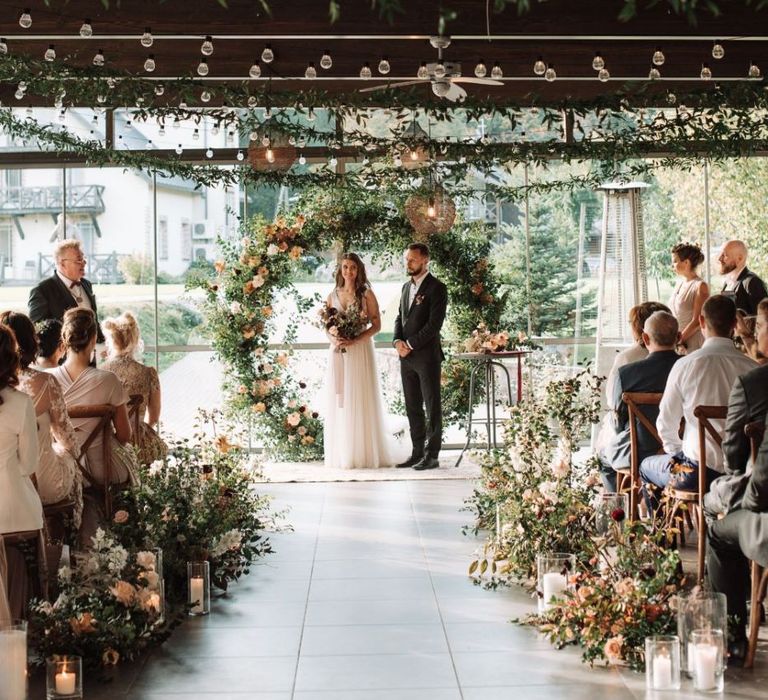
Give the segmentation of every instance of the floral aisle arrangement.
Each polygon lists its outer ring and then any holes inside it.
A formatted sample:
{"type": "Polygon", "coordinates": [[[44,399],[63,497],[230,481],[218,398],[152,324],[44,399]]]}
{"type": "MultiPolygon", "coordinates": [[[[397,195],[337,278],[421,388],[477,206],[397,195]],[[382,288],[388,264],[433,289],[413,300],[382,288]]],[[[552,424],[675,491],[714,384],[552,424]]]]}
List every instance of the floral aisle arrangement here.
{"type": "Polygon", "coordinates": [[[636,670],[644,670],[644,641],[647,636],[675,634],[677,629],[674,605],[675,596],[683,590],[685,583],[677,551],[663,546],[665,535],[640,522],[622,526],[620,519],[616,522],[608,534],[593,541],[592,556],[582,570],[573,576],[574,589],[567,591],[542,614],[531,615],[523,622],[537,627],[558,649],[567,644],[577,644],[583,648],[583,660],[591,665],[597,662],[612,664],[625,664],[636,670]]]}
{"type": "Polygon", "coordinates": [[[178,443],[172,446],[168,458],[154,462],[144,474],[140,485],[120,495],[112,527],[117,538],[128,547],[141,550],[152,546],[163,548],[167,599],[174,604],[184,603],[186,595],[186,562],[205,560],[210,562],[212,584],[225,591],[229,583],[248,573],[250,565],[259,557],[272,552],[270,542],[263,534],[265,529],[275,529],[278,516],[269,510],[269,497],[258,496],[254,487],[257,474],[249,465],[244,451],[223,434],[210,441],[199,436],[195,441],[178,443]]]}
{"type": "Polygon", "coordinates": [[[154,566],[155,556],[152,551],[140,551],[133,556],[114,535],[99,529],[93,538],[91,550],[75,557],[72,567],[61,567],[58,576],[59,595],[53,604],[46,601],[33,601],[30,606],[29,619],[30,642],[43,658],[57,654],[81,655],[89,665],[115,666],[122,660],[131,660],[143,650],[164,641],[173,625],[163,624],[162,591],[154,566]]]}
{"type": "Polygon", "coordinates": [[[539,348],[521,331],[514,335],[505,330],[492,333],[482,321],[472,332],[470,336],[463,342],[462,348],[465,352],[476,353],[492,353],[516,350],[531,350],[539,348]]]}
{"type": "MultiPolygon", "coordinates": [[[[317,412],[311,409],[301,395],[307,385],[295,379],[289,369],[290,353],[269,349],[269,335],[275,330],[273,304],[278,293],[295,291],[291,283],[292,271],[301,263],[308,245],[302,234],[304,219],[299,215],[290,220],[280,217],[272,225],[257,217],[246,225],[243,238],[236,241],[220,241],[221,258],[215,262],[216,277],[212,280],[198,280],[191,284],[205,290],[204,310],[215,350],[228,368],[225,385],[230,397],[230,405],[236,410],[249,410],[253,415],[264,442],[273,456],[290,460],[314,459],[322,455],[322,423],[317,412]]],[[[314,301],[294,295],[299,312],[307,311],[314,301]]],[[[290,344],[295,337],[296,325],[294,320],[286,331],[285,341],[290,344]]]]}
{"type": "Polygon", "coordinates": [[[549,382],[542,395],[535,395],[515,406],[505,427],[505,450],[488,455],[482,463],[481,483],[467,503],[476,516],[475,531],[486,527],[490,532],[479,557],[471,563],[470,574],[476,582],[492,587],[519,582],[532,589],[536,571],[536,554],[548,551],[566,552],[588,557],[590,536],[594,529],[592,504],[599,479],[590,465],[574,466],[572,455],[576,443],[598,418],[601,379],[587,369],[569,378],[549,382]]]}

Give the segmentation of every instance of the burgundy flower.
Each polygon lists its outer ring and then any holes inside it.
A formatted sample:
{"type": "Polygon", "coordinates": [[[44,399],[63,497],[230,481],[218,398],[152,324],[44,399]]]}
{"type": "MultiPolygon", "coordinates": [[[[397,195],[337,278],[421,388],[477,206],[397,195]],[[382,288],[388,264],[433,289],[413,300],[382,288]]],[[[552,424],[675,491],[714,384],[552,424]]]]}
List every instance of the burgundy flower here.
{"type": "Polygon", "coordinates": [[[625,512],[623,508],[614,508],[611,513],[611,518],[616,522],[622,522],[626,516],[625,512]]]}
{"type": "Polygon", "coordinates": [[[301,381],[299,382],[299,386],[301,389],[305,389],[307,385],[306,384],[305,382],[301,381]]]}
{"type": "Polygon", "coordinates": [[[319,413],[317,412],[312,412],[312,418],[317,419],[319,417],[319,413]]]}

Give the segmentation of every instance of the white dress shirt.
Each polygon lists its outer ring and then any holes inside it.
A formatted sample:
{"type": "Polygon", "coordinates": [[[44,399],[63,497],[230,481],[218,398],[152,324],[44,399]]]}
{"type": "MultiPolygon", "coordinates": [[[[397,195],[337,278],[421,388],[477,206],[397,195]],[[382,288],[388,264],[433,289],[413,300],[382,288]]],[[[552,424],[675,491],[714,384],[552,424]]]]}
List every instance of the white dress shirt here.
{"type": "Polygon", "coordinates": [[[724,291],[735,291],[738,285],[738,279],[746,267],[746,263],[740,267],[731,271],[731,272],[724,275],[724,291]]]}
{"type": "MultiPolygon", "coordinates": [[[[707,338],[700,349],[680,359],[672,368],[664,392],[656,425],[666,453],[672,455],[681,451],[690,459],[699,463],[698,420],[694,415],[694,410],[698,405],[727,406],[731,389],[737,377],[755,368],[757,363],[736,349],[731,339],[719,337],[707,338]],[[680,421],[684,416],[685,426],[682,441],[678,435],[680,421]]],[[[722,449],[706,434],[706,453],[707,467],[724,473],[722,449]]],[[[724,420],[712,420],[712,426],[721,434],[724,428],[724,420]]]]}
{"type": "Polygon", "coordinates": [[[75,281],[68,278],[57,270],[56,273],[68,289],[76,302],[78,307],[93,310],[88,296],[79,281],[75,281]]]}

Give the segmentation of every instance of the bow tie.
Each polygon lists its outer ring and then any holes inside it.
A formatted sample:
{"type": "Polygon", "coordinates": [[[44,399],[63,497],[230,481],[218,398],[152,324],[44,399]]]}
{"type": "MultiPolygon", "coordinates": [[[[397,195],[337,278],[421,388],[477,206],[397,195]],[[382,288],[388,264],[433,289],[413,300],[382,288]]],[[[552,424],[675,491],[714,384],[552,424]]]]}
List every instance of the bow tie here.
{"type": "Polygon", "coordinates": [[[69,286],[70,289],[72,289],[77,286],[80,286],[80,283],[78,282],[72,282],[69,286]]]}

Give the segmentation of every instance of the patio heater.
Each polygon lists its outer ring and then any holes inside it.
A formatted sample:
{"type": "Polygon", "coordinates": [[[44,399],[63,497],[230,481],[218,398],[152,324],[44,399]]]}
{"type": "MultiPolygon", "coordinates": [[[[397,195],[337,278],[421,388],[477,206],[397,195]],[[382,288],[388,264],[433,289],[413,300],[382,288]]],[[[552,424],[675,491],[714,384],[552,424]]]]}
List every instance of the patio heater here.
{"type": "Polygon", "coordinates": [[[598,188],[604,192],[603,219],[598,277],[597,322],[595,353],[595,367],[599,374],[607,375],[617,351],[633,342],[627,319],[630,308],[648,299],[647,278],[641,192],[649,185],[641,182],[607,183],[598,188]]]}

